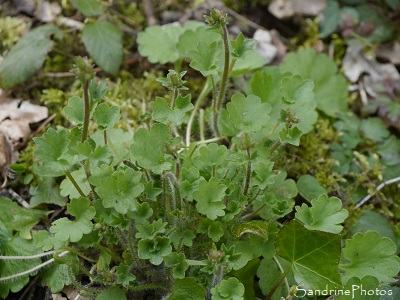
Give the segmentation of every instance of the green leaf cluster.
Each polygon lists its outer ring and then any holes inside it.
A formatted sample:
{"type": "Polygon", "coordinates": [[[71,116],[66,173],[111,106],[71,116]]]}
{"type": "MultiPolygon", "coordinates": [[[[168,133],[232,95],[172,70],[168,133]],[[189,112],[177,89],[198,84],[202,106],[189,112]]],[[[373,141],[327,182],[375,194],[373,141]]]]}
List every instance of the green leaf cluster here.
{"type": "MultiPolygon", "coordinates": [[[[288,55],[280,67],[267,67],[243,78],[246,84],[230,93],[231,77],[265,65],[258,62],[253,40],[246,40],[241,33],[233,40],[227,32],[225,13],[214,10],[207,19],[212,27],[193,22],[180,26],[151,26],[139,34],[137,40],[140,54],[153,63],[174,63],[176,68],[157,80],[168,95],[148,94],[150,99],[142,103],[142,115],[131,122],[119,122],[125,112],[107,92],[106,82],[97,83],[92,66],[82,59],[77,60],[78,76],[84,88],[83,95],[71,97],[63,111],[73,128],[48,129],[41,137],[35,137],[36,148],[34,155],[37,160],[38,189],[32,200],[38,209],[49,204],[67,204],[53,219],[47,220],[48,212],[37,209],[24,209],[0,197],[0,206],[6,211],[0,218],[0,251],[6,255],[29,255],[47,251],[54,256],[54,264],[40,275],[43,283],[56,293],[66,285],[74,285],[89,297],[96,299],[131,299],[151,295],[156,299],[274,299],[289,296],[291,286],[300,286],[306,289],[339,289],[356,283],[373,288],[384,288],[380,282],[393,282],[400,269],[394,226],[381,221],[375,229],[387,237],[382,237],[364,223],[372,218],[368,213],[357,215],[358,223],[352,228],[353,237],[340,236],[349,213],[343,206],[344,199],[327,196],[328,189],[312,175],[314,170],[297,177],[287,169],[280,167],[292,149],[300,148],[313,130],[320,116],[329,116],[332,120],[347,109],[345,83],[336,66],[327,56],[306,49],[288,55]],[[194,86],[182,79],[188,65],[205,79],[204,87],[198,96],[187,88],[194,86]],[[44,187],[50,187],[49,196],[58,194],[56,200],[37,199],[45,196],[44,187]],[[37,227],[40,218],[49,230],[37,227]],[[82,278],[90,278],[89,286],[80,282],[82,278]],[[302,198],[310,202],[301,205],[302,198]]],[[[363,143],[379,148],[379,154],[388,161],[393,157],[392,168],[399,166],[395,153],[400,148],[378,117],[362,120],[345,113],[333,123],[337,130],[344,128],[335,147],[342,147],[346,143],[351,152],[363,143]]],[[[122,33],[114,23],[103,20],[88,20],[82,32],[84,44],[96,63],[105,71],[117,76],[122,59],[122,33]]],[[[17,275],[42,263],[35,257],[21,263],[0,259],[0,277],[17,274],[14,282],[0,285],[0,298],[20,289],[29,281],[29,275],[17,275]]],[[[85,16],[99,16],[106,12],[99,1],[70,1],[85,16]]],[[[360,152],[352,152],[366,171],[380,159],[360,152]]]]}

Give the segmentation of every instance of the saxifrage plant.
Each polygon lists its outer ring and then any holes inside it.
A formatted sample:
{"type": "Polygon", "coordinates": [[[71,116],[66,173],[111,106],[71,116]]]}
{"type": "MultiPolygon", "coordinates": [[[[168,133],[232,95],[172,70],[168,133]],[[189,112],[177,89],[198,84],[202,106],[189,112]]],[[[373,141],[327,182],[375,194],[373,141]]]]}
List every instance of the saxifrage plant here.
{"type": "MultiPolygon", "coordinates": [[[[290,73],[287,61],[281,68],[266,68],[253,74],[249,81],[247,94],[236,92],[227,100],[228,79],[236,71],[254,69],[253,64],[246,65],[247,57],[252,51],[253,41],[246,41],[241,34],[233,41],[228,34],[226,14],[214,9],[206,19],[209,26],[206,31],[202,24],[182,30],[173,47],[201,32],[197,47],[187,43],[183,56],[178,53],[173,62],[189,57],[191,66],[206,78],[204,88],[193,105],[184,80],[185,71],[170,70],[159,82],[170,91],[170,95],[156,98],[150,105],[152,110],[143,116],[142,126],[133,133],[117,128],[120,117],[119,108],[102,102],[107,90],[106,83],[97,83],[91,66],[84,59],[78,58],[75,71],[83,87],[83,97],[72,97],[63,112],[75,127],[50,129],[41,137],[34,138],[38,149],[34,153],[41,163],[37,171],[42,176],[59,177],[62,181],[60,194],[69,198],[66,214],[50,223],[49,230],[32,230],[40,217],[46,220],[46,212],[21,208],[7,199],[1,198],[2,206],[9,209],[0,218],[1,245],[0,270],[0,298],[21,289],[38,270],[50,264],[41,274],[42,283],[57,293],[67,285],[74,285],[82,296],[99,300],[141,299],[149,293],[158,299],[275,299],[311,296],[322,290],[330,294],[363,284],[364,289],[390,294],[385,284],[393,282],[400,269],[400,260],[396,255],[396,246],[389,238],[382,238],[375,232],[358,233],[341,245],[342,222],[349,216],[340,199],[323,194],[300,206],[294,206],[298,191],[295,181],[288,178],[285,170],[274,169],[274,163],[285,146],[299,146],[301,136],[311,131],[318,117],[317,108],[327,114],[346,109],[339,98],[337,103],[325,103],[323,99],[314,100],[314,79],[300,72],[290,73]],[[40,257],[54,255],[47,261],[41,264],[40,257]],[[208,105],[204,103],[210,93],[212,101],[208,105]],[[240,69],[234,66],[241,61],[240,69]]],[[[147,49],[147,35],[164,30],[157,27],[144,31],[139,38],[141,52],[156,61],[158,56],[147,49]]],[[[301,54],[321,61],[326,59],[310,51],[301,54]]],[[[341,81],[334,68],[326,80],[341,81]]],[[[374,294],[371,299],[378,299],[380,295],[374,294]]],[[[339,299],[349,299],[345,293],[339,299]]],[[[320,80],[318,89],[325,83],[320,80]]]]}

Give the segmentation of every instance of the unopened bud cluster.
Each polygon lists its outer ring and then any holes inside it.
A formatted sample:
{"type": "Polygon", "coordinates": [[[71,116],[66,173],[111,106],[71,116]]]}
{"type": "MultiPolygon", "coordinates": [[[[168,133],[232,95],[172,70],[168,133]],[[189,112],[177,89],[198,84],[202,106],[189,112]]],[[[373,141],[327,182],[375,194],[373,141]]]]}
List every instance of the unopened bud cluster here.
{"type": "Polygon", "coordinates": [[[188,72],[185,71],[178,73],[174,70],[169,70],[169,71],[166,77],[159,78],[155,79],[162,84],[162,85],[170,90],[176,90],[174,89],[183,90],[188,90],[188,89],[184,84],[188,81],[182,80],[183,76],[188,72]]]}
{"type": "Polygon", "coordinates": [[[219,27],[224,27],[228,24],[227,17],[227,13],[225,13],[215,8],[210,11],[210,15],[205,15],[203,16],[206,22],[207,23],[213,26],[217,25],[219,27]]]}
{"type": "Polygon", "coordinates": [[[76,75],[78,79],[82,82],[89,81],[94,78],[95,74],[95,72],[93,66],[86,57],[77,57],[75,65],[71,72],[76,75]]]}

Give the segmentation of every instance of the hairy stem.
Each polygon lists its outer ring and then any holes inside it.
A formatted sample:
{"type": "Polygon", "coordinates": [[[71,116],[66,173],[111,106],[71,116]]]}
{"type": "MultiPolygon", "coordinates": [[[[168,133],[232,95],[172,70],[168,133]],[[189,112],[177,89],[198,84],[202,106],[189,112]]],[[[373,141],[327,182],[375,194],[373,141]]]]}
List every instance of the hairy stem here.
{"type": "Polygon", "coordinates": [[[211,299],[211,288],[212,288],[218,285],[222,280],[224,273],[224,267],[221,265],[219,265],[216,270],[211,281],[211,287],[207,292],[207,299],[211,299]]]}
{"type": "Polygon", "coordinates": [[[100,244],[96,244],[96,247],[101,250],[108,253],[114,260],[119,262],[122,263],[123,263],[123,259],[117,255],[111,250],[110,249],[105,247],[100,244]]]}
{"type": "Polygon", "coordinates": [[[81,142],[83,143],[86,139],[88,135],[89,121],[90,115],[90,111],[89,92],[89,80],[86,80],[84,86],[84,121],[83,126],[82,137],[81,142]]]}
{"type": "Polygon", "coordinates": [[[176,99],[178,95],[178,89],[176,88],[174,88],[172,96],[172,99],[170,108],[173,109],[175,108],[176,100],[176,99]]]}
{"type": "Polygon", "coordinates": [[[80,188],[78,184],[73,177],[69,171],[65,171],[65,173],[68,178],[74,186],[78,192],[81,196],[81,197],[85,198],[86,196],[83,192],[81,188],[80,188]]]}
{"type": "Polygon", "coordinates": [[[234,66],[237,60],[238,59],[232,59],[231,63],[229,67],[229,75],[231,73],[234,66]]]}
{"type": "Polygon", "coordinates": [[[96,263],[98,261],[93,259],[92,259],[81,253],[75,249],[71,247],[66,247],[65,249],[69,251],[70,252],[75,254],[83,259],[92,263],[96,263]]]}
{"type": "Polygon", "coordinates": [[[119,236],[120,236],[122,241],[128,248],[131,255],[136,261],[140,266],[140,262],[139,259],[136,254],[134,247],[128,234],[127,236],[124,231],[118,227],[116,227],[117,232],[118,230],[119,236]]]}
{"type": "Polygon", "coordinates": [[[25,256],[0,256],[0,260],[20,260],[27,259],[25,260],[40,258],[46,256],[52,255],[53,254],[57,252],[53,250],[53,251],[46,252],[44,253],[40,253],[35,255],[25,256]]]}
{"type": "Polygon", "coordinates": [[[167,287],[166,287],[162,284],[151,283],[151,284],[140,285],[136,286],[131,285],[127,285],[127,288],[133,291],[140,291],[152,289],[160,289],[167,290],[167,287]]]}
{"type": "Polygon", "coordinates": [[[162,198],[163,202],[162,204],[164,205],[166,216],[167,221],[171,224],[173,223],[171,217],[170,213],[171,211],[171,204],[170,199],[167,194],[167,180],[165,174],[163,174],[162,179],[162,198]]]}
{"type": "Polygon", "coordinates": [[[89,178],[91,177],[90,163],[89,160],[86,160],[84,164],[84,167],[85,175],[88,181],[93,195],[92,194],[91,200],[97,199],[98,197],[97,193],[95,191],[95,187],[89,182],[89,178]]]}
{"type": "Polygon", "coordinates": [[[272,289],[266,297],[265,300],[270,300],[282,282],[284,280],[291,269],[292,265],[289,265],[287,269],[284,271],[279,279],[272,289]]]}
{"type": "Polygon", "coordinates": [[[251,167],[251,154],[249,148],[246,148],[246,152],[248,157],[248,162],[247,166],[246,175],[245,183],[243,193],[245,195],[247,195],[249,190],[251,177],[252,168],[251,167]]]}
{"type": "Polygon", "coordinates": [[[212,105],[213,115],[215,116],[217,113],[217,89],[215,83],[214,77],[211,75],[210,75],[212,86],[213,98],[212,105]]]}
{"type": "Polygon", "coordinates": [[[107,145],[107,130],[104,130],[103,134],[104,144],[107,145]]]}
{"type": "Polygon", "coordinates": [[[259,212],[265,207],[266,207],[266,204],[262,204],[257,210],[246,215],[245,215],[241,218],[242,222],[247,219],[255,215],[259,212]]]}
{"type": "Polygon", "coordinates": [[[214,129],[217,137],[218,135],[219,137],[218,122],[218,118],[221,106],[222,106],[222,101],[225,94],[226,86],[229,73],[229,64],[230,58],[229,51],[228,30],[226,26],[224,26],[220,29],[222,29],[222,34],[224,49],[224,67],[221,82],[220,89],[216,103],[216,111],[214,114],[214,129]]]}
{"type": "MultiPolygon", "coordinates": [[[[68,276],[73,285],[83,291],[89,294],[86,295],[90,297],[90,298],[95,297],[95,295],[99,293],[99,290],[94,288],[89,288],[82,285],[77,281],[76,282],[75,276],[72,271],[72,266],[73,265],[69,264],[67,270],[68,276]]],[[[81,295],[83,295],[82,292],[81,295]]]]}
{"type": "Polygon", "coordinates": [[[206,96],[210,91],[210,77],[207,77],[207,79],[200,94],[195,103],[194,108],[191,113],[187,126],[186,135],[186,146],[189,147],[190,145],[191,130],[196,114],[200,107],[203,101],[206,96]]]}
{"type": "Polygon", "coordinates": [[[283,144],[278,140],[273,146],[270,151],[270,156],[272,156],[272,154],[283,144]]]}
{"type": "MultiPolygon", "coordinates": [[[[0,282],[10,280],[21,276],[28,275],[33,272],[42,268],[54,262],[55,260],[56,259],[52,258],[47,261],[35,267],[17,274],[13,274],[9,276],[0,278],[0,282]]],[[[69,253],[69,251],[64,251],[58,256],[63,256],[69,253]]]]}
{"type": "Polygon", "coordinates": [[[179,204],[179,209],[182,209],[182,198],[181,200],[179,185],[177,179],[173,173],[171,172],[166,172],[164,176],[168,181],[171,192],[171,208],[172,210],[176,209],[176,205],[179,204]]]}
{"type": "Polygon", "coordinates": [[[204,131],[205,133],[204,126],[205,128],[204,123],[204,109],[200,109],[199,113],[200,135],[200,141],[204,141],[205,140],[205,136],[204,131]]]}

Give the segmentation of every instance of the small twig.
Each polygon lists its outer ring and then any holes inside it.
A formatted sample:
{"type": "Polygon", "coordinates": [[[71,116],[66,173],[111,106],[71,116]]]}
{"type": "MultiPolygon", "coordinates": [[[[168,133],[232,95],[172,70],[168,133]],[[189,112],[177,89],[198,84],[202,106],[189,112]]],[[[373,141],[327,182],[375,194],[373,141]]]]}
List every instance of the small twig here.
{"type": "Polygon", "coordinates": [[[258,29],[267,30],[266,28],[258,24],[243,16],[228,7],[224,7],[224,11],[225,10],[231,15],[242,22],[247,24],[254,29],[258,29]]]}
{"type": "Polygon", "coordinates": [[[71,72],[45,72],[43,73],[39,73],[39,76],[46,77],[62,78],[65,77],[72,77],[77,76],[71,72]]]}
{"type": "Polygon", "coordinates": [[[157,23],[157,21],[155,17],[154,16],[153,8],[151,3],[150,0],[143,0],[143,2],[145,13],[147,18],[147,22],[148,26],[156,25],[157,23]]]}
{"type": "Polygon", "coordinates": [[[364,204],[370,199],[378,192],[386,186],[390,184],[392,184],[400,181],[400,177],[396,177],[396,178],[391,179],[384,182],[379,185],[378,186],[373,194],[370,194],[363,198],[354,208],[355,209],[359,208],[360,207],[364,204]]]}
{"type": "Polygon", "coordinates": [[[50,123],[57,115],[58,114],[53,114],[47,118],[36,130],[32,135],[32,138],[37,136],[43,129],[46,125],[50,123]]]}
{"type": "Polygon", "coordinates": [[[8,188],[7,191],[13,198],[13,200],[17,201],[22,207],[26,208],[30,208],[30,204],[27,202],[18,194],[13,190],[10,188],[8,188]]]}
{"type": "Polygon", "coordinates": [[[31,139],[39,135],[39,134],[47,124],[49,124],[57,115],[58,114],[53,114],[47,118],[31,135],[30,138],[24,140],[24,142],[15,147],[14,148],[15,151],[22,149],[26,146],[31,139]]]}

